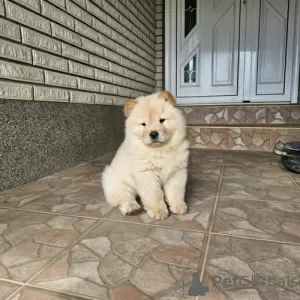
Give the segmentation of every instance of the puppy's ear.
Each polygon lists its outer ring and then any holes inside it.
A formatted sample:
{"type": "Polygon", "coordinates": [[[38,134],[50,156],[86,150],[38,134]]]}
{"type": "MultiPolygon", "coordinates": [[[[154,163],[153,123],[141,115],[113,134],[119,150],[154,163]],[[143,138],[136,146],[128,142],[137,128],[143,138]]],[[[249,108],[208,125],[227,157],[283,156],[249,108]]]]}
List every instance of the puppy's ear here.
{"type": "Polygon", "coordinates": [[[163,91],[161,92],[160,92],[158,96],[159,98],[163,98],[172,105],[175,106],[176,106],[176,100],[174,96],[168,91],[163,91]]]}
{"type": "Polygon", "coordinates": [[[124,105],[124,114],[127,118],[129,116],[132,110],[137,103],[137,100],[133,99],[129,99],[131,100],[127,100],[124,105]]]}

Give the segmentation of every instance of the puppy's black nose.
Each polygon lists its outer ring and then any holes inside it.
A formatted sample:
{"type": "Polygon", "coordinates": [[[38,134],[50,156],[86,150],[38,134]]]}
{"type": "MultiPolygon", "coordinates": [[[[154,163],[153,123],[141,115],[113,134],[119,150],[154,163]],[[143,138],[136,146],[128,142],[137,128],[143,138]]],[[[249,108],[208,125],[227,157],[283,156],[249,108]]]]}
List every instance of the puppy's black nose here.
{"type": "Polygon", "coordinates": [[[159,134],[157,131],[151,131],[150,134],[151,139],[153,139],[153,140],[157,138],[159,134]]]}

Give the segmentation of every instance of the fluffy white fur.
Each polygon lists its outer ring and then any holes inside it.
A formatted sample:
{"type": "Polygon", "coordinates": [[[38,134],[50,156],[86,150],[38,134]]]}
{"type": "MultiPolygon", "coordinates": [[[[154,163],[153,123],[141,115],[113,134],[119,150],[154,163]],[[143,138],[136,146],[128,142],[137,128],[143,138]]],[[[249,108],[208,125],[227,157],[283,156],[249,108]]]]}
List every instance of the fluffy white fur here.
{"type": "Polygon", "coordinates": [[[102,184],[107,202],[113,206],[118,206],[122,214],[134,214],[142,209],[136,200],[136,196],[140,197],[142,203],[149,216],[156,219],[163,219],[168,217],[169,213],[166,203],[167,202],[171,211],[176,214],[184,214],[188,211],[184,200],[187,177],[188,151],[189,145],[186,139],[186,123],[183,115],[175,106],[175,98],[168,92],[164,91],[135,99],[126,101],[124,108],[126,119],[125,139],[116,154],[110,166],[105,167],[102,177],[102,184]],[[159,134],[157,140],[153,141],[149,135],[153,130],[159,134]]]}

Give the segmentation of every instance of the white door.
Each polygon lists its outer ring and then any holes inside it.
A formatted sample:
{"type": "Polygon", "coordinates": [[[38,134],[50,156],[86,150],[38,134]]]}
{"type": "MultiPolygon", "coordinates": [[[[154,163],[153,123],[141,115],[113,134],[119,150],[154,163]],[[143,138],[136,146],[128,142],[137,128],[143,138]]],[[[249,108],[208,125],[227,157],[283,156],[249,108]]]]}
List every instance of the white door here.
{"type": "Polygon", "coordinates": [[[296,20],[300,13],[300,0],[297,5],[297,0],[166,0],[166,6],[166,51],[166,71],[165,75],[166,87],[176,94],[179,103],[187,105],[207,103],[220,103],[255,102],[259,103],[272,102],[296,102],[299,72],[299,34],[300,20],[296,20]]]}
{"type": "Polygon", "coordinates": [[[177,88],[177,96],[201,97],[210,96],[232,96],[237,95],[238,87],[239,38],[240,8],[240,0],[177,0],[177,88]]]}
{"type": "Polygon", "coordinates": [[[248,99],[251,102],[256,102],[291,101],[293,73],[295,20],[296,0],[247,0],[248,15],[252,16],[247,24],[248,33],[246,37],[247,42],[251,51],[248,52],[249,70],[245,75],[245,80],[244,99],[248,99]]]}

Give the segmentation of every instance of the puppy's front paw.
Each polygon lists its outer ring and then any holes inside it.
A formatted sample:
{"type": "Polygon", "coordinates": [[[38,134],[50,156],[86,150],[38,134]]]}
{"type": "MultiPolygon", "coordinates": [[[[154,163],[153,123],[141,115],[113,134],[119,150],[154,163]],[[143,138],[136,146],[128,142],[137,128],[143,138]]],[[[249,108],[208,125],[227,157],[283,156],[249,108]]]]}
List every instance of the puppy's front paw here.
{"type": "Polygon", "coordinates": [[[141,210],[141,206],[136,202],[128,202],[121,204],[119,208],[122,214],[125,215],[134,215],[138,214],[141,210]]]}
{"type": "Polygon", "coordinates": [[[152,218],[157,219],[166,219],[168,217],[169,213],[169,212],[164,202],[163,205],[158,206],[160,207],[151,207],[151,208],[147,210],[148,215],[152,218]]]}
{"type": "Polygon", "coordinates": [[[180,203],[170,206],[170,210],[175,214],[179,214],[182,215],[187,213],[188,212],[188,208],[186,204],[183,202],[184,203],[180,203]]]}

